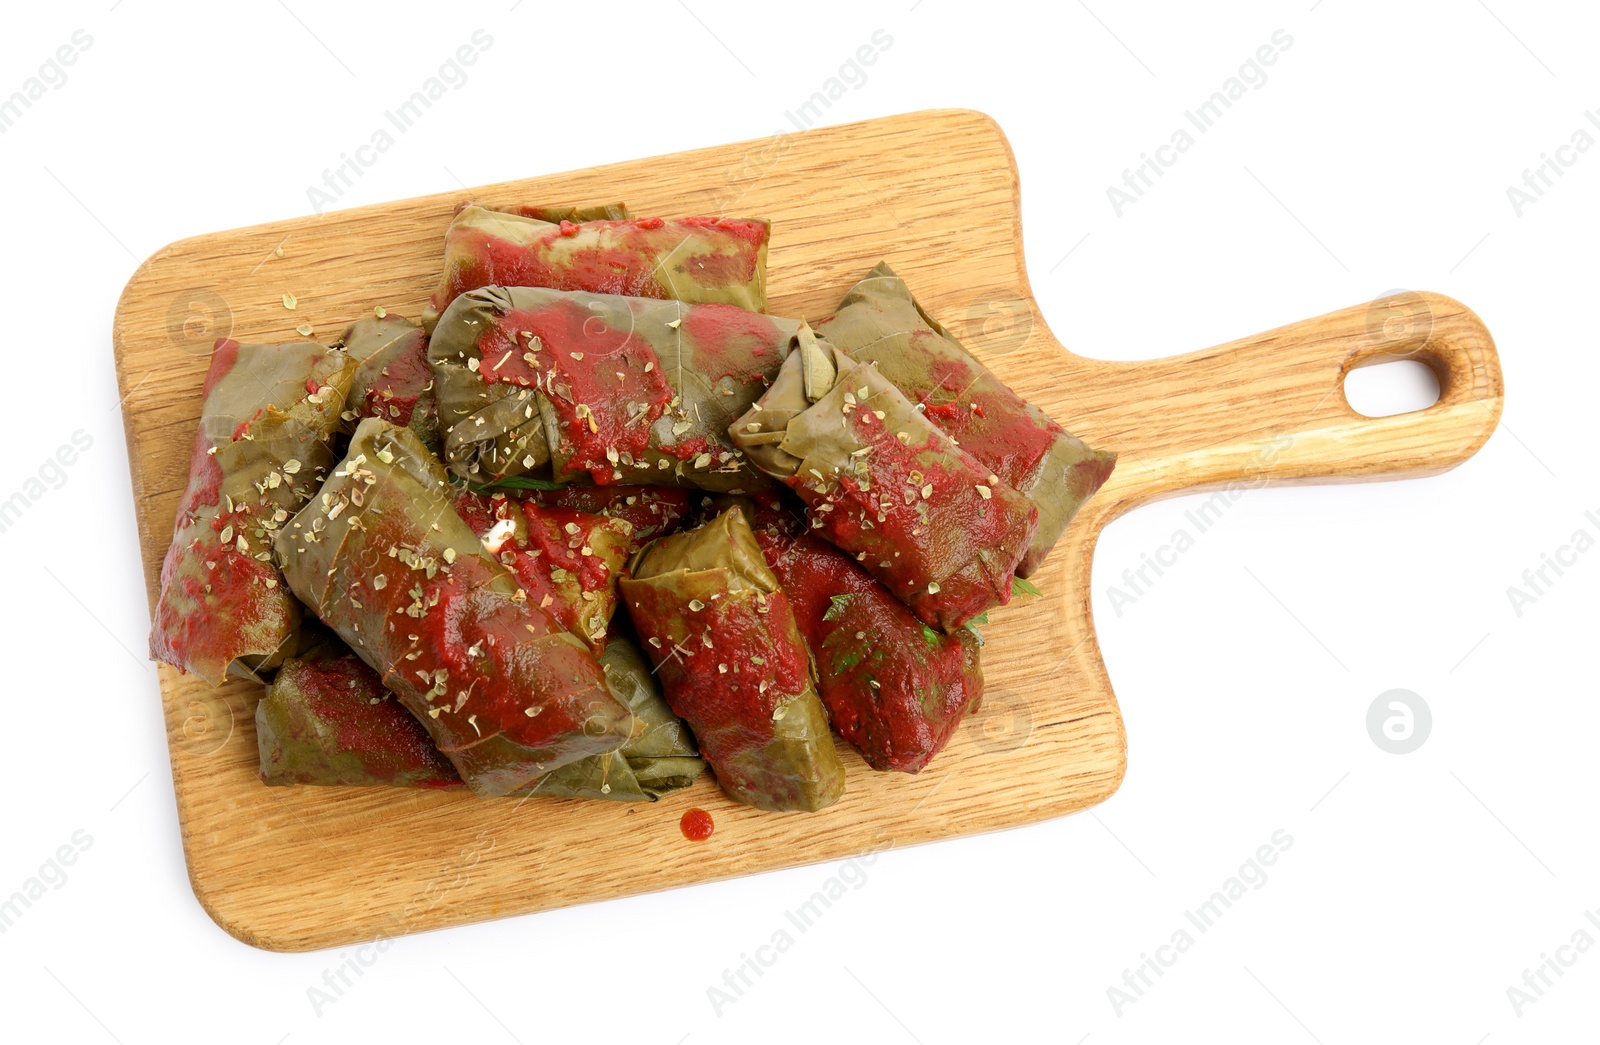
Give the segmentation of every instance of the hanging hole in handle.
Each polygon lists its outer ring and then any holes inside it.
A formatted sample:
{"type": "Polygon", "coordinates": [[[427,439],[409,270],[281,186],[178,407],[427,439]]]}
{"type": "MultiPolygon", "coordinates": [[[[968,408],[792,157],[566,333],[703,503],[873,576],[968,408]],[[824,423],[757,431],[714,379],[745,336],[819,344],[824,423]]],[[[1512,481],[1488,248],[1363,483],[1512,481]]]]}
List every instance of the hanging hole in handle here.
{"type": "Polygon", "coordinates": [[[1357,413],[1370,418],[1379,418],[1424,410],[1439,401],[1442,392],[1440,376],[1433,361],[1416,355],[1403,358],[1375,359],[1346,373],[1343,383],[1343,391],[1347,402],[1357,413]]]}

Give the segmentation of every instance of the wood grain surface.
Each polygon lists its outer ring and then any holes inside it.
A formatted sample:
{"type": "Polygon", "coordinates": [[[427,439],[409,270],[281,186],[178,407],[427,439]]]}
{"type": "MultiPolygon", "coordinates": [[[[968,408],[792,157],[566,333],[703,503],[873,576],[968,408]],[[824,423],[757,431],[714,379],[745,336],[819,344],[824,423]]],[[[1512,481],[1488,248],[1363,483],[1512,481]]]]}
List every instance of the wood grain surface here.
{"type": "Polygon", "coordinates": [[[957,110],[924,112],[205,235],[171,244],[148,259],[125,287],[113,336],[145,572],[152,603],[188,461],[212,341],[222,335],[260,343],[293,339],[304,322],[325,342],[376,305],[415,318],[435,280],[450,213],[463,198],[494,204],[626,201],[636,214],[758,216],[771,218],[770,312],[818,319],[878,260],[889,260],[927,308],[1009,383],[1091,444],[1121,454],[1114,476],[1082,512],[1034,580],[1044,594],[993,612],[984,656],[989,696],[939,759],[919,776],[872,772],[847,749],[848,794],[821,814],[772,814],[733,804],[709,779],[653,805],[501,800],[376,788],[267,788],[257,781],[253,713],[259,687],[234,682],[216,690],[163,666],[159,673],[185,854],[195,894],[214,920],[242,941],[272,950],[314,949],[720,879],[1044,820],[1088,807],[1113,794],[1126,769],[1124,728],[1092,629],[1089,578],[1095,541],[1103,525],[1139,503],[1188,490],[1217,487],[1225,497],[1260,484],[1392,478],[1436,473],[1464,461],[1491,435],[1502,407],[1502,384],[1492,338],[1460,303],[1428,293],[1388,298],[1189,355],[1127,364],[1069,355],[1051,335],[1031,296],[1022,258],[1017,169],[1002,131],[984,114],[957,110]],[[1355,414],[1341,391],[1349,369],[1403,356],[1423,360],[1440,376],[1441,401],[1425,410],[1377,420],[1355,414]],[[692,805],[710,810],[718,826],[707,843],[686,842],[677,820],[692,805]]]}

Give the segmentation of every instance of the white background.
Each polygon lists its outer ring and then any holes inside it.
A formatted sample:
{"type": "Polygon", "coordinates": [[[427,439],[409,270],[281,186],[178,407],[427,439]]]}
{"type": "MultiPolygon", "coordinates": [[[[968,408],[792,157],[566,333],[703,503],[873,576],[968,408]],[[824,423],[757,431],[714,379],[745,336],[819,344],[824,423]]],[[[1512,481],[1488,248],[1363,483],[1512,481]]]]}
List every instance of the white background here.
{"type": "Polygon", "coordinates": [[[711,0],[646,5],[541,3],[235,4],[97,0],[13,9],[0,40],[0,98],[82,28],[93,45],[0,139],[8,370],[0,498],[11,495],[80,428],[94,444],[1,540],[7,588],[6,810],[0,844],[0,896],[20,887],[78,830],[93,838],[67,876],[0,936],[0,997],[7,1040],[317,1042],[381,1039],[735,1041],[965,1042],[1026,1029],[1049,1041],[1537,1042],[1592,1036],[1600,998],[1600,952],[1587,952],[1520,1015],[1506,991],[1577,932],[1600,902],[1594,822],[1598,552],[1584,555],[1518,616],[1506,592],[1600,513],[1593,452],[1595,222],[1600,150],[1582,155],[1544,197],[1517,215],[1506,192],[1600,108],[1593,5],[1464,0],[1196,4],[873,2],[781,6],[711,0]],[[1250,492],[1135,604],[1112,610],[1106,586],[1172,536],[1192,498],[1146,507],[1107,529],[1096,556],[1095,621],[1130,734],[1130,769],[1121,791],[1092,814],[888,855],[737,1002],[716,1013],[706,994],[838,868],[822,866],[404,939],[319,1014],[307,993],[344,954],[273,955],[234,942],[204,916],[185,881],[154,671],[143,660],[147,618],[108,335],[117,294],[139,260],[175,238],[308,212],[307,190],[480,27],[494,44],[453,92],[362,177],[339,205],[369,203],[770,134],[879,28],[893,44],[825,117],[831,123],[947,105],[986,110],[1008,131],[1021,171],[1028,266],[1052,331],[1079,353],[1131,359],[1195,349],[1409,287],[1447,292],[1475,307],[1499,341],[1508,393],[1503,425],[1477,457],[1444,477],[1390,484],[1250,492]],[[1294,39],[1268,76],[1120,218],[1105,192],[1280,28],[1294,39]],[[1107,993],[1280,828],[1294,842],[1251,892],[1135,1002],[1116,1008],[1107,993]],[[1434,732],[1415,754],[1381,752],[1364,724],[1374,697],[1402,686],[1431,706],[1434,732]]]}

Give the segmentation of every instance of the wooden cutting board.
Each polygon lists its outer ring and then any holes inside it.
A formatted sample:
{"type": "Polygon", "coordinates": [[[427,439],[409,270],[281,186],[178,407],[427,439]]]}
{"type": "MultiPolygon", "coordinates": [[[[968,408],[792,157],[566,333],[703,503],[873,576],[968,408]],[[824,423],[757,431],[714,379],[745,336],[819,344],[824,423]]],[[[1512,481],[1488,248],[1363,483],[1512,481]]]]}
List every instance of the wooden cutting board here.
{"type": "Polygon", "coordinates": [[[627,202],[637,215],[722,214],[771,218],[770,311],[817,319],[876,261],[888,259],[924,305],[1009,383],[1091,444],[1119,452],[1119,466],[1033,579],[1044,594],[994,612],[985,634],[986,703],[922,775],[874,773],[847,749],[848,794],[822,814],[772,814],[733,804],[707,779],[654,805],[477,799],[469,795],[346,788],[267,788],[257,781],[253,711],[260,687],[233,682],[215,691],[162,665],[160,679],[184,848],[194,891],[208,913],[239,940],[268,949],[308,950],[685,885],[1045,820],[1094,805],[1116,791],[1126,768],[1124,728],[1092,629],[1090,574],[1095,539],[1107,523],[1141,502],[1195,489],[1421,476],[1449,469],[1474,453],[1494,430],[1503,401],[1494,343],[1478,319],[1459,302],[1426,293],[1384,299],[1191,355],[1141,362],[1106,362],[1068,354],[1049,332],[1023,271],[1017,167],[999,126],[976,111],[929,111],[199,236],[164,247],[141,266],[122,293],[113,333],[147,584],[152,602],[187,469],[210,346],[221,335],[260,343],[293,339],[304,322],[325,342],[375,305],[415,318],[435,280],[444,231],[457,202],[627,202]],[[1349,369],[1405,356],[1425,361],[1440,377],[1441,401],[1422,412],[1365,419],[1346,405],[1341,382],[1349,369]],[[693,805],[711,811],[717,830],[704,844],[684,840],[677,821],[693,805]]]}

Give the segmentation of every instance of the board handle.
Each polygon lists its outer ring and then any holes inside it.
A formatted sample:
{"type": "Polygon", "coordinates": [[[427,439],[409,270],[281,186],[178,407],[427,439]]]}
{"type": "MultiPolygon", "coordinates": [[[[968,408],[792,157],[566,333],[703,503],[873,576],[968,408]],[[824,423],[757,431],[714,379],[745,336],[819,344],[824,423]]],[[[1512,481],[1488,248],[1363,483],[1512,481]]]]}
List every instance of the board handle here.
{"type": "Polygon", "coordinates": [[[1109,363],[1108,383],[1141,396],[1133,410],[1119,409],[1118,429],[1100,442],[1140,448],[1120,461],[1113,478],[1124,509],[1142,501],[1214,487],[1363,481],[1435,474],[1452,468],[1476,453],[1496,427],[1503,405],[1503,383],[1494,341],[1481,320],[1466,306],[1441,294],[1406,291],[1188,355],[1131,363],[1109,363]],[[1344,377],[1357,368],[1410,358],[1428,365],[1439,381],[1439,400],[1422,410],[1370,418],[1353,410],[1344,394],[1344,377]]]}

